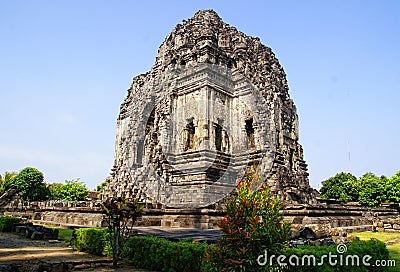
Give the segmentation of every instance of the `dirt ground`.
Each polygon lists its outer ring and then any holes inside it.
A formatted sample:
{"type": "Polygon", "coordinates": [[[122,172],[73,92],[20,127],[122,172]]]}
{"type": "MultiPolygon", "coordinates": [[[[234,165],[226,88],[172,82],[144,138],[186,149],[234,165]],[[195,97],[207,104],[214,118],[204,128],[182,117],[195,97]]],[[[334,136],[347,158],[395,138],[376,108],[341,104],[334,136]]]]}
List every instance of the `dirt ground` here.
{"type": "Polygon", "coordinates": [[[6,233],[0,232],[0,272],[16,271],[27,272],[48,271],[46,272],[82,271],[80,272],[89,271],[118,271],[122,272],[129,271],[145,271],[126,266],[122,266],[118,269],[114,269],[110,268],[110,259],[72,250],[66,242],[52,242],[35,240],[31,240],[14,233],[6,233]]]}

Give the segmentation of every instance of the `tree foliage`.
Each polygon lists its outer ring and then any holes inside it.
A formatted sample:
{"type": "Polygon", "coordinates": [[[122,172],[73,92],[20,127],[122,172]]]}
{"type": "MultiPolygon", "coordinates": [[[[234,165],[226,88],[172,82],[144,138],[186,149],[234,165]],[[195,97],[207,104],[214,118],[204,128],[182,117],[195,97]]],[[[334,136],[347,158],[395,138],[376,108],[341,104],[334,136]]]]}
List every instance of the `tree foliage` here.
{"type": "Polygon", "coordinates": [[[386,197],[388,202],[397,203],[399,203],[400,201],[400,171],[397,172],[397,173],[388,179],[387,180],[385,186],[385,190],[387,197],[386,197]]]}
{"type": "Polygon", "coordinates": [[[321,197],[327,198],[331,198],[340,200],[345,201],[356,201],[358,188],[357,179],[353,174],[341,172],[330,178],[322,182],[322,186],[320,190],[321,197]]]}
{"type": "Polygon", "coordinates": [[[320,189],[321,197],[338,199],[346,202],[351,201],[357,201],[364,206],[379,206],[382,202],[399,203],[400,201],[400,171],[388,179],[386,176],[379,177],[372,173],[366,173],[358,179],[350,173],[340,173],[322,182],[322,188],[320,189]]]}
{"type": "Polygon", "coordinates": [[[89,192],[84,183],[79,181],[79,178],[75,180],[67,180],[62,184],[53,184],[49,185],[49,187],[51,194],[51,198],[55,200],[68,201],[79,201],[84,200],[88,197],[89,192]]]}
{"type": "Polygon", "coordinates": [[[50,193],[50,199],[55,200],[60,200],[62,199],[60,194],[61,188],[64,185],[61,183],[52,183],[47,185],[49,189],[50,193]]]}
{"type": "Polygon", "coordinates": [[[96,189],[94,189],[98,192],[102,192],[101,193],[103,192],[106,185],[107,185],[107,181],[103,181],[100,185],[96,186],[96,189]]]}
{"type": "Polygon", "coordinates": [[[386,201],[385,190],[384,192],[385,186],[385,180],[371,173],[366,173],[359,179],[360,187],[359,196],[358,200],[362,206],[379,206],[381,202],[386,201]]]}
{"type": "Polygon", "coordinates": [[[13,179],[12,183],[19,191],[22,197],[27,200],[30,201],[46,200],[50,194],[49,190],[44,182],[44,178],[43,174],[38,169],[31,167],[26,167],[19,172],[17,176],[13,179]]]}
{"type": "Polygon", "coordinates": [[[5,172],[4,175],[0,175],[0,195],[1,195],[8,190],[12,186],[13,182],[13,181],[17,175],[17,173],[13,172],[5,172]]]}
{"type": "Polygon", "coordinates": [[[244,178],[238,185],[238,195],[232,198],[226,206],[226,215],[220,223],[223,234],[216,246],[215,250],[209,250],[206,260],[211,263],[216,271],[257,271],[261,268],[257,262],[258,256],[267,250],[269,254],[279,254],[283,247],[284,242],[288,239],[288,234],[290,227],[289,223],[283,223],[283,216],[280,212],[280,204],[279,199],[273,197],[268,186],[264,186],[258,187],[257,184],[262,184],[261,178],[257,173],[254,167],[251,172],[248,172],[244,178]]]}

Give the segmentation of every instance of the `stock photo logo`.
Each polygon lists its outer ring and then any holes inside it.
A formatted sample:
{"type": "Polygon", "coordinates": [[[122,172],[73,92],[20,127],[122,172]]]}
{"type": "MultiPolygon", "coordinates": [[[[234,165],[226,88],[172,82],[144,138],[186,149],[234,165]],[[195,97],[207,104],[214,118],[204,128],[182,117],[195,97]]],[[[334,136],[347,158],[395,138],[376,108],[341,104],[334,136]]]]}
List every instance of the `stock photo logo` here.
{"type": "Polygon", "coordinates": [[[366,254],[365,255],[348,253],[348,248],[346,244],[338,244],[336,247],[336,252],[329,251],[328,254],[324,254],[320,256],[317,256],[313,254],[299,255],[293,254],[288,256],[286,255],[275,255],[273,254],[269,255],[266,249],[263,254],[258,256],[257,261],[259,266],[280,267],[323,267],[327,265],[333,267],[396,267],[396,260],[373,259],[373,256],[366,254]]]}

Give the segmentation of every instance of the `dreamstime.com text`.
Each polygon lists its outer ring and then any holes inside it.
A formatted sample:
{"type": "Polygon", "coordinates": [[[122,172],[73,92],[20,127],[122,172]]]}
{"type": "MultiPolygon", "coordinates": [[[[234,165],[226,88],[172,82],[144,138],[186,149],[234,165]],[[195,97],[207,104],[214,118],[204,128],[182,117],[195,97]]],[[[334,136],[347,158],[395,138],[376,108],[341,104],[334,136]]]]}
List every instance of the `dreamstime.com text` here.
{"type": "Polygon", "coordinates": [[[378,267],[396,267],[396,260],[373,260],[371,255],[366,255],[362,256],[354,255],[343,255],[347,250],[347,246],[343,244],[337,245],[336,253],[329,252],[327,255],[323,255],[319,258],[311,254],[307,255],[300,256],[294,255],[287,256],[283,255],[274,255],[268,256],[268,252],[265,250],[264,254],[258,256],[257,262],[261,267],[266,265],[273,266],[277,265],[280,266],[291,266],[295,267],[306,266],[310,266],[314,267],[319,266],[323,266],[324,264],[328,264],[331,266],[355,266],[378,267]]]}

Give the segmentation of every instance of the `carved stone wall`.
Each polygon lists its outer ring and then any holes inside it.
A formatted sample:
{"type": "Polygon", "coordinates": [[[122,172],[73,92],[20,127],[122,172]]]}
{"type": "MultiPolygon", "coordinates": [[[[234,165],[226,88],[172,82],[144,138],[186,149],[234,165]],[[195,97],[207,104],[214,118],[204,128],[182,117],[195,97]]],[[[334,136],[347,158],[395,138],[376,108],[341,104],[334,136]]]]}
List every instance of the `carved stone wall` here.
{"type": "Polygon", "coordinates": [[[142,202],[162,204],[166,207],[181,208],[217,207],[226,200],[236,187],[236,180],[242,176],[250,165],[257,164],[260,172],[274,193],[286,204],[310,204],[315,202],[308,179],[307,165],[303,159],[303,150],[298,141],[298,118],[295,105],[289,96],[285,73],[272,51],[256,38],[250,37],[227,24],[212,10],[200,10],[190,19],[178,25],[167,37],[159,49],[155,64],[149,72],[135,77],[121,108],[117,124],[115,162],[103,197],[115,195],[129,197],[140,195],[142,202]]]}

